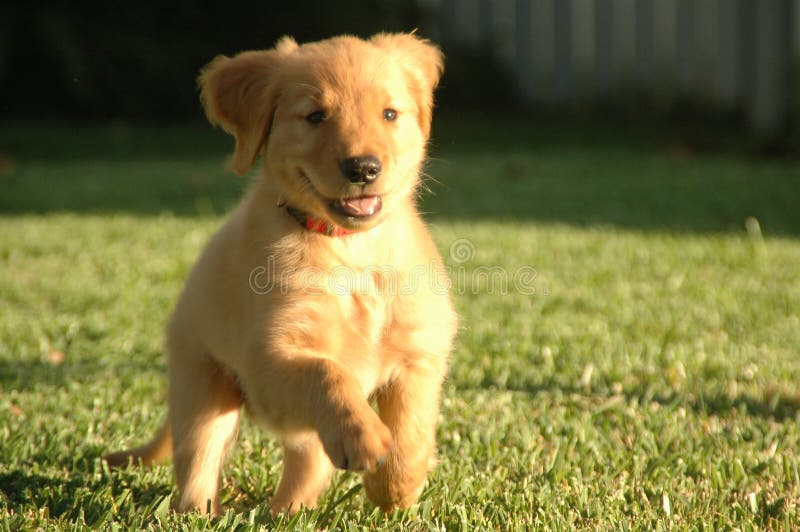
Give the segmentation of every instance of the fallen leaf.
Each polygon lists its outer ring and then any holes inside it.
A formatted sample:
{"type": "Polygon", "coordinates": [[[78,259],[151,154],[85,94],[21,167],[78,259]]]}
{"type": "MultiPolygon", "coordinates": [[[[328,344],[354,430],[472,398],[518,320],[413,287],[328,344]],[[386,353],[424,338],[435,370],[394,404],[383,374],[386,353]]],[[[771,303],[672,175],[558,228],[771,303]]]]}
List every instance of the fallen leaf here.
{"type": "Polygon", "coordinates": [[[65,354],[62,352],[57,350],[53,350],[48,353],[47,358],[48,362],[54,365],[59,365],[63,362],[65,358],[65,354]]]}

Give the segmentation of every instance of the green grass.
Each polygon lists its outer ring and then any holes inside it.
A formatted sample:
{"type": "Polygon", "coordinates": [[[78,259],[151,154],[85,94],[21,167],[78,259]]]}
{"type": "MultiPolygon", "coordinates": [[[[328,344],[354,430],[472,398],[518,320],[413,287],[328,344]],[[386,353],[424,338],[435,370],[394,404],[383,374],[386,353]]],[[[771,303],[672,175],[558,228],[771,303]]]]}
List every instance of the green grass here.
{"type": "Polygon", "coordinates": [[[109,472],[98,459],[103,452],[135,443],[152,434],[165,414],[165,376],[161,331],[178,291],[199,250],[237,199],[245,182],[220,171],[230,141],[209,129],[4,125],[0,134],[0,529],[73,528],[175,528],[430,529],[792,529],[800,522],[800,228],[800,165],[795,161],[752,160],[728,152],[692,153],[662,130],[472,119],[440,121],[429,171],[433,193],[423,200],[435,237],[451,267],[461,327],[445,389],[439,437],[439,460],[418,506],[385,517],[366,501],[356,476],[338,473],[317,510],[273,519],[265,507],[280,474],[280,449],[269,435],[246,421],[224,474],[223,501],[229,512],[217,520],[169,512],[174,488],[169,467],[109,472]],[[509,273],[536,270],[520,291],[472,278],[493,265],[509,273]],[[756,217],[762,229],[745,232],[745,218],[756,217]]]}

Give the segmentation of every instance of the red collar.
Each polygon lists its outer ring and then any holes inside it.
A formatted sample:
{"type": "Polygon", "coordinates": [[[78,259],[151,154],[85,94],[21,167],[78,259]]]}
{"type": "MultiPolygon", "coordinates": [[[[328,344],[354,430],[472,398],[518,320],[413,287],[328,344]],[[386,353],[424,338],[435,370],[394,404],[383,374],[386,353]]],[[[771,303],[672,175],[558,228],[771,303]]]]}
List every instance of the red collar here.
{"type": "Polygon", "coordinates": [[[353,232],[338,226],[329,223],[322,219],[314,217],[304,212],[286,205],[287,212],[307,230],[330,236],[340,237],[352,234],[353,232]]]}

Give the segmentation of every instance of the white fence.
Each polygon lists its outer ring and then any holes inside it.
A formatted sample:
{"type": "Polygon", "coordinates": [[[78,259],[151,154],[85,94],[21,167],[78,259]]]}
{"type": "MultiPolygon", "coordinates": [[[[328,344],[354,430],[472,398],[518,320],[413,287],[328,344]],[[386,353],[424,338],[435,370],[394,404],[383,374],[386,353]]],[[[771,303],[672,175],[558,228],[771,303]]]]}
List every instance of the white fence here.
{"type": "Polygon", "coordinates": [[[606,97],[620,91],[638,90],[650,95],[654,102],[667,105],[679,98],[688,98],[700,103],[744,110],[754,127],[767,130],[782,124],[793,103],[792,73],[800,55],[800,0],[426,0],[439,14],[439,28],[444,44],[468,44],[486,47],[513,72],[522,93],[531,103],[552,104],[606,97]]]}

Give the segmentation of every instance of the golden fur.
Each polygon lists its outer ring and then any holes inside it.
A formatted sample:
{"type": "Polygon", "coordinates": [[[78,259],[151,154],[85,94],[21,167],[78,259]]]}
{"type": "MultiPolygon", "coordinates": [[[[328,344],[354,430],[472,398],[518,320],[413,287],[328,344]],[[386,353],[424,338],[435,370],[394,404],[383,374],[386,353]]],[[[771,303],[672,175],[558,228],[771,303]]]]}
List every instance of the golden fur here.
{"type": "Polygon", "coordinates": [[[442,55],[435,46],[410,34],[379,34],[368,40],[345,36],[299,46],[292,38],[283,38],[273,50],[245,52],[231,58],[218,56],[200,74],[201,97],[209,120],[235,136],[236,148],[230,164],[237,173],[247,173],[260,153],[263,157],[262,174],[225,225],[213,237],[191,273],[167,328],[169,411],[167,422],[149,445],[105,457],[111,465],[156,463],[172,456],[180,495],[177,509],[219,512],[220,473],[227,450],[234,438],[241,406],[282,438],[285,458],[282,479],[269,505],[275,511],[297,511],[301,506],[314,507],[335,466],[363,472],[367,496],[384,510],[406,507],[417,499],[433,461],[440,390],[456,326],[441,259],[413,203],[429,134],[434,90],[442,70],[442,55]],[[379,158],[383,170],[374,182],[353,184],[345,178],[339,164],[343,159],[368,154],[379,158]],[[345,216],[329,207],[333,200],[368,194],[381,197],[383,208],[372,217],[345,216]],[[339,238],[307,230],[283,207],[284,203],[353,233],[339,238]],[[324,122],[315,125],[306,118],[315,111],[324,111],[324,122]],[[386,119],[385,109],[397,110],[395,120],[386,119]]]}

